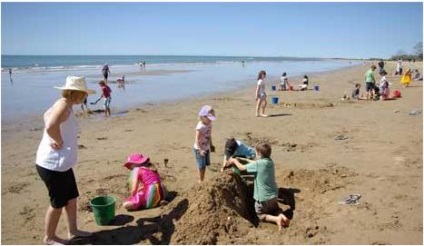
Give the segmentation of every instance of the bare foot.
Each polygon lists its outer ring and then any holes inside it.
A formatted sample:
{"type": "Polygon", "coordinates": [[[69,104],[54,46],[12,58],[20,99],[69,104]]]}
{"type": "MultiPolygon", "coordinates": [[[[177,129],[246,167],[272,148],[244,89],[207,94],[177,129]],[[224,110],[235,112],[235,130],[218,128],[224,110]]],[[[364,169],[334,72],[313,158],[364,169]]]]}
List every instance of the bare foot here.
{"type": "Polygon", "coordinates": [[[45,236],[43,242],[44,244],[49,245],[63,245],[68,244],[68,240],[62,239],[56,236],[55,236],[51,238],[47,238],[49,237],[45,236]]]}
{"type": "Polygon", "coordinates": [[[280,217],[282,218],[282,222],[281,220],[283,226],[288,227],[290,224],[290,219],[287,218],[284,214],[280,214],[279,218],[280,217]]]}
{"type": "Polygon", "coordinates": [[[80,237],[84,238],[91,237],[93,234],[91,232],[80,230],[76,230],[78,231],[68,233],[68,238],[71,239],[76,237],[80,237]]]}
{"type": "Polygon", "coordinates": [[[132,203],[127,201],[128,202],[124,202],[123,205],[123,207],[129,211],[135,210],[134,209],[133,204],[132,203]]]}
{"type": "Polygon", "coordinates": [[[264,117],[266,118],[267,117],[269,117],[269,116],[265,114],[262,114],[259,116],[264,117]]]}

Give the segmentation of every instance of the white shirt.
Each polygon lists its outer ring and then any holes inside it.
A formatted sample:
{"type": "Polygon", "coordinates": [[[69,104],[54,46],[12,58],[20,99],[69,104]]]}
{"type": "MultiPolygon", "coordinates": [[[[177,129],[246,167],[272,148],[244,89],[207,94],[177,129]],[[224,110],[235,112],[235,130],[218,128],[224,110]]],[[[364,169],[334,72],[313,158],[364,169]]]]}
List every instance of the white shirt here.
{"type": "Polygon", "coordinates": [[[258,95],[256,96],[266,95],[265,91],[265,87],[266,85],[264,80],[263,79],[259,79],[257,83],[257,84],[259,87],[258,91],[258,95]]]}
{"type": "MultiPolygon", "coordinates": [[[[44,128],[43,136],[37,151],[36,158],[36,164],[46,169],[55,171],[64,172],[76,165],[77,159],[77,152],[78,144],[77,146],[78,125],[76,119],[72,110],[71,110],[67,119],[67,120],[60,124],[60,131],[62,135],[63,145],[61,149],[57,150],[52,148],[50,145],[53,141],[44,128]]],[[[51,107],[44,115],[45,126],[50,119],[50,113],[52,109],[51,107]]]]}
{"type": "Polygon", "coordinates": [[[288,78],[286,76],[282,76],[280,77],[281,85],[287,85],[288,81],[288,78]]]}

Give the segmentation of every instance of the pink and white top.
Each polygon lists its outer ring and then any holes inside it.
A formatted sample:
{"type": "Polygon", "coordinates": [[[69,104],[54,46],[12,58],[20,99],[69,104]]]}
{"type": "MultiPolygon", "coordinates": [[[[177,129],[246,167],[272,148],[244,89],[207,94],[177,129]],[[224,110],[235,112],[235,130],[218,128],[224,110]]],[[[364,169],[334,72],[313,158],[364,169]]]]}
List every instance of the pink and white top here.
{"type": "Polygon", "coordinates": [[[210,148],[210,143],[212,126],[211,124],[207,125],[206,125],[201,121],[199,121],[196,127],[196,131],[199,131],[199,145],[201,146],[198,146],[196,140],[195,140],[194,144],[194,148],[198,150],[209,150],[210,148]]]}

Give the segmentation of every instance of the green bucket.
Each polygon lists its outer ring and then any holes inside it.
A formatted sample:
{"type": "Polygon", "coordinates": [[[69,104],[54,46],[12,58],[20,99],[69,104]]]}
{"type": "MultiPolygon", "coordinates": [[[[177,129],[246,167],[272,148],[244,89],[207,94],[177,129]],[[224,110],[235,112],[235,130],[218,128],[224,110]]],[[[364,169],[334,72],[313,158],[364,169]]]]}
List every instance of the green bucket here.
{"type": "Polygon", "coordinates": [[[106,225],[110,223],[115,217],[115,205],[116,201],[115,198],[108,196],[100,196],[95,198],[90,201],[90,204],[92,208],[97,225],[106,225]]]}

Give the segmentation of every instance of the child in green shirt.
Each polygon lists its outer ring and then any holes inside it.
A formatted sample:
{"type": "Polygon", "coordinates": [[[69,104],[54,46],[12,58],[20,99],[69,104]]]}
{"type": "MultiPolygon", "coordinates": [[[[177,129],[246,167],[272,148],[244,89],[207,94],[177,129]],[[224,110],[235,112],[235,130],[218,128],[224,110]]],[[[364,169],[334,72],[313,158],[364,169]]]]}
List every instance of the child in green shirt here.
{"type": "Polygon", "coordinates": [[[254,184],[254,193],[253,197],[255,201],[255,210],[258,217],[261,221],[273,222],[277,224],[279,230],[281,230],[282,226],[289,226],[290,221],[281,211],[278,204],[278,192],[275,180],[275,171],[274,164],[271,158],[271,146],[266,143],[260,143],[255,146],[256,156],[256,161],[248,160],[249,163],[245,165],[241,164],[237,158],[230,158],[228,161],[229,165],[234,165],[241,171],[246,171],[255,175],[254,184]]]}

